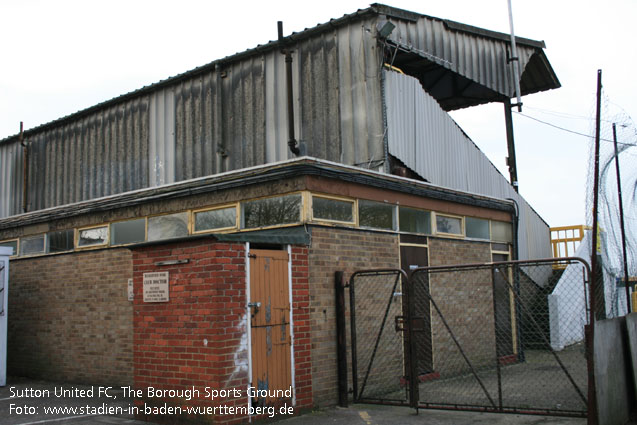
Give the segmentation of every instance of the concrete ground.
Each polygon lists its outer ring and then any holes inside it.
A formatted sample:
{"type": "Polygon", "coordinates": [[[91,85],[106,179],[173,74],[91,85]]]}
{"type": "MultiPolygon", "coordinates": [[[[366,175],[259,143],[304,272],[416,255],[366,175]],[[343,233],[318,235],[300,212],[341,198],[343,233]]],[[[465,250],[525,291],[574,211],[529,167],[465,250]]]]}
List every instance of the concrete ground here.
{"type": "MultiPolygon", "coordinates": [[[[141,425],[148,423],[134,420],[127,410],[133,399],[120,388],[102,389],[107,391],[109,397],[98,394],[100,387],[56,383],[18,378],[9,378],[7,386],[0,388],[0,425],[44,425],[71,424],[75,425],[104,424],[118,424],[141,425]],[[104,414],[106,408],[111,409],[111,414],[104,414]],[[50,408],[59,408],[58,412],[52,412],[50,408]],[[61,389],[67,390],[66,394],[60,394],[61,389]]],[[[414,409],[402,407],[371,405],[355,405],[349,408],[333,408],[320,410],[282,420],[278,423],[289,425],[320,425],[324,424],[361,425],[382,425],[386,424],[425,425],[499,424],[516,425],[547,424],[582,425],[586,423],[586,419],[522,415],[517,415],[435,410],[420,410],[417,415],[414,409]]]]}

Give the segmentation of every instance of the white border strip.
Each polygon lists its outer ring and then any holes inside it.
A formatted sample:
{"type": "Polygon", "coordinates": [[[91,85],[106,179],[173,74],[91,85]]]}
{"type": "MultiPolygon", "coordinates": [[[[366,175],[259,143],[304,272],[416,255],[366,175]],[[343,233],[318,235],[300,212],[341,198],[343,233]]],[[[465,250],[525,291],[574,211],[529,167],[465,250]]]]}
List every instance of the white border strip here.
{"type": "Polygon", "coordinates": [[[294,335],[293,308],[293,301],[292,268],[292,254],[291,245],[287,245],[288,259],[288,274],[289,288],[290,318],[290,327],[291,347],[290,351],[291,361],[290,363],[291,367],[291,376],[292,392],[293,396],[292,401],[292,405],[296,407],[296,396],[295,375],[294,344],[295,340],[294,335]]]}
{"type": "MultiPolygon", "coordinates": [[[[248,346],[248,385],[246,389],[246,393],[248,412],[250,411],[251,404],[251,400],[248,394],[248,389],[251,385],[252,373],[252,352],[251,329],[251,311],[249,306],[251,289],[250,283],[250,259],[249,255],[250,251],[250,242],[245,242],[246,286],[246,327],[248,346]]],[[[252,415],[248,415],[249,422],[252,423],[252,415]]]]}

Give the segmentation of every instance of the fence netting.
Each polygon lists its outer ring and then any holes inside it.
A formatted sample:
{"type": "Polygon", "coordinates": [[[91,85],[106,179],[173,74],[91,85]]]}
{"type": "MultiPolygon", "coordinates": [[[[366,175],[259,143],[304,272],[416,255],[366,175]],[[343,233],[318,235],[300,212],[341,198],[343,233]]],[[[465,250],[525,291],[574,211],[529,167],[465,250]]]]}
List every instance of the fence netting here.
{"type": "Polygon", "coordinates": [[[364,274],[353,277],[355,294],[352,302],[355,400],[360,401],[410,402],[410,396],[416,397],[418,406],[516,412],[549,413],[582,416],[586,414],[588,381],[585,328],[590,319],[588,288],[588,265],[578,260],[565,260],[558,262],[509,262],[478,265],[422,268],[414,270],[408,280],[397,272],[390,274],[364,274]],[[416,383],[410,392],[410,382],[416,383]]]}

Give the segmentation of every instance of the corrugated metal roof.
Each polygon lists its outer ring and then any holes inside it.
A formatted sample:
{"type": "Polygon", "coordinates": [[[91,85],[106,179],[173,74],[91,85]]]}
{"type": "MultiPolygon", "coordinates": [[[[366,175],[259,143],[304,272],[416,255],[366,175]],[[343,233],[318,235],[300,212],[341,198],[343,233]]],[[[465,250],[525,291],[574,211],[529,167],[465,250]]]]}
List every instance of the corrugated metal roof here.
{"type": "MultiPolygon", "coordinates": [[[[373,3],[369,8],[360,9],[355,12],[306,29],[300,32],[295,32],[284,38],[283,43],[296,43],[325,32],[330,32],[343,25],[371,16],[385,15],[397,19],[406,20],[405,25],[418,22],[422,23],[429,21],[431,25],[437,26],[441,24],[448,30],[493,40],[497,40],[506,44],[509,35],[418,13],[408,11],[377,3],[373,3]]],[[[258,56],[271,51],[281,49],[282,43],[276,40],[217,60],[169,78],[157,82],[63,117],[53,121],[25,131],[25,136],[30,136],[33,132],[45,130],[52,126],[59,126],[70,120],[76,120],[119,102],[124,102],[138,96],[150,94],[155,91],[172,85],[182,80],[186,80],[212,71],[220,65],[228,65],[252,56],[258,56]]],[[[541,50],[545,46],[543,41],[537,41],[516,36],[516,41],[519,45],[541,50]]],[[[554,80],[557,85],[540,89],[544,90],[560,86],[554,73],[546,61],[550,72],[545,73],[545,77],[554,80]]],[[[14,135],[0,140],[0,144],[11,141],[18,136],[14,135]]],[[[426,39],[415,40],[414,46],[421,45],[426,39]]],[[[396,35],[392,34],[391,39],[395,39],[396,35]]]]}

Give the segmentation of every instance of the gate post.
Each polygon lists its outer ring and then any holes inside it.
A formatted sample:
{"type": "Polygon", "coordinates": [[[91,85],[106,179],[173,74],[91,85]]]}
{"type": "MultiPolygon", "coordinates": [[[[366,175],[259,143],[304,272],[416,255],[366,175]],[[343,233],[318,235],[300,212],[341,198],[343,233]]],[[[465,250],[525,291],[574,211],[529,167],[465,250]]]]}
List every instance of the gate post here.
{"type": "Polygon", "coordinates": [[[413,323],[415,318],[415,290],[412,290],[413,286],[412,283],[413,273],[410,273],[409,277],[404,279],[403,291],[407,296],[408,305],[407,312],[408,317],[405,323],[407,323],[407,334],[409,350],[409,370],[410,402],[410,407],[415,408],[418,413],[419,393],[419,380],[417,370],[417,349],[415,341],[415,333],[413,323]]]}
{"type": "Polygon", "coordinates": [[[344,407],[348,407],[347,378],[347,360],[346,333],[345,310],[345,299],[344,294],[345,290],[344,271],[335,271],[336,319],[337,343],[338,379],[338,392],[339,406],[344,407]]]}

